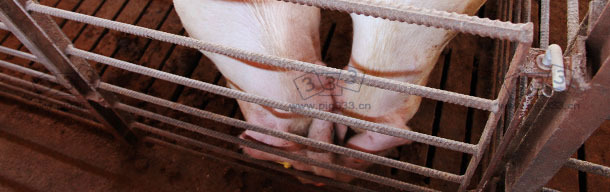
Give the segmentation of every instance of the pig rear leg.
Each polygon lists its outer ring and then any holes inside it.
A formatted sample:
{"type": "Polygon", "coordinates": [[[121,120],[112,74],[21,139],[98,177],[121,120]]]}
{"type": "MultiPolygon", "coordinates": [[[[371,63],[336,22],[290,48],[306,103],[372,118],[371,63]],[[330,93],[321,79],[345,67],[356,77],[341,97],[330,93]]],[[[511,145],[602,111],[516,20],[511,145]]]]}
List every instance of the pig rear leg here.
{"type": "MultiPolygon", "coordinates": [[[[308,138],[322,142],[332,144],[334,139],[334,131],[332,128],[332,123],[327,121],[317,119],[313,119],[310,129],[308,133],[308,138]]],[[[335,157],[333,153],[319,149],[310,147],[307,151],[307,156],[313,159],[328,163],[334,163],[334,159],[335,157]]],[[[327,169],[322,168],[313,166],[315,167],[312,167],[313,171],[316,175],[324,176],[330,178],[336,178],[336,173],[327,169]]]]}
{"type": "Polygon", "coordinates": [[[344,143],[348,128],[346,125],[335,123],[335,137],[337,142],[335,143],[338,145],[344,145],[344,143]]]}
{"type": "MultiPolygon", "coordinates": [[[[399,146],[412,143],[412,141],[405,139],[374,132],[370,131],[365,131],[358,134],[349,139],[345,146],[362,151],[370,153],[376,153],[399,146]]],[[[412,130],[408,127],[403,125],[402,128],[408,130],[412,130]]]]}
{"type": "MultiPolygon", "coordinates": [[[[358,134],[349,139],[345,146],[349,148],[381,156],[385,156],[389,154],[395,147],[411,143],[412,141],[405,139],[369,131],[365,131],[358,134]]],[[[359,170],[363,170],[367,168],[373,164],[367,161],[347,156],[341,156],[337,161],[341,165],[359,170]]],[[[337,180],[347,182],[351,181],[354,177],[340,174],[337,176],[337,180]]],[[[409,126],[403,125],[399,128],[410,130],[409,126]]]]}

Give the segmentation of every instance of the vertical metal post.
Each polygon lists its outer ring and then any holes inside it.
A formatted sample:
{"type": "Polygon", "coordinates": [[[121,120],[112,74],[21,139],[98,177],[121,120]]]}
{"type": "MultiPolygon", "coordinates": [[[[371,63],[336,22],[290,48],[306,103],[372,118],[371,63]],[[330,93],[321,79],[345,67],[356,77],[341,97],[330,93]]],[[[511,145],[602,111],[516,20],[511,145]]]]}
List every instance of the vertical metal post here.
{"type": "MultiPolygon", "coordinates": [[[[465,191],[469,184],[485,151],[491,140],[494,131],[498,123],[504,112],[505,107],[509,98],[514,93],[511,93],[516,85],[516,81],[520,70],[520,66],[525,60],[531,47],[531,43],[519,43],[506,75],[506,79],[501,87],[498,98],[496,100],[498,108],[495,111],[491,112],[481,137],[477,145],[477,152],[473,154],[468,166],[465,174],[459,189],[459,191],[465,191]]],[[[534,25],[530,23],[530,28],[534,25]]]]}
{"type": "Polygon", "coordinates": [[[540,39],[539,37],[540,45],[540,49],[544,49],[548,48],[549,44],[550,20],[550,0],[543,0],[541,1],[540,22],[540,39]]]}
{"type": "Polygon", "coordinates": [[[579,0],[567,0],[567,44],[565,45],[570,45],[574,39],[577,35],[580,28],[579,21],[579,0]]]}
{"type": "Polygon", "coordinates": [[[112,94],[98,91],[95,85],[100,81],[98,76],[85,59],[65,56],[64,52],[65,48],[72,45],[71,43],[54,21],[48,16],[40,14],[30,14],[24,9],[25,3],[35,3],[27,0],[2,0],[0,3],[0,18],[7,27],[39,60],[51,73],[57,77],[58,82],[83,102],[96,118],[107,127],[113,130],[113,134],[121,141],[127,144],[134,144],[137,140],[135,135],[128,126],[130,118],[125,114],[121,114],[115,109],[111,107],[116,98],[112,94]]]}
{"type": "Polygon", "coordinates": [[[600,66],[592,78],[584,87],[572,88],[565,92],[556,93],[549,99],[548,103],[553,103],[553,106],[545,106],[528,133],[522,140],[514,154],[515,158],[511,160],[508,171],[511,178],[507,178],[511,191],[536,191],[549,181],[588,138],[610,115],[610,105],[607,95],[610,91],[610,51],[607,51],[610,46],[610,36],[608,30],[610,23],[610,6],[607,4],[598,21],[589,35],[586,44],[587,52],[587,59],[592,66],[600,66]],[[562,106],[558,110],[557,106],[562,106]]]}

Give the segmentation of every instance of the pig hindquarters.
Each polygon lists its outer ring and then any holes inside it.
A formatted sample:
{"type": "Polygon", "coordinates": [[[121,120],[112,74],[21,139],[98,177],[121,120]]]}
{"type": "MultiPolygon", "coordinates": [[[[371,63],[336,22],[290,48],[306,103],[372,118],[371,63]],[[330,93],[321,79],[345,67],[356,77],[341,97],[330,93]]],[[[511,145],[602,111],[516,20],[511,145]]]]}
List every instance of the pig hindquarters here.
{"type": "MultiPolygon", "coordinates": [[[[455,36],[455,32],[411,24],[396,22],[365,16],[352,14],[354,29],[352,55],[348,68],[365,74],[421,85],[425,85],[428,77],[442,51],[448,42],[455,36]]],[[[342,86],[346,87],[337,99],[337,103],[350,103],[356,108],[344,108],[338,107],[338,111],[342,114],[402,129],[411,129],[405,125],[415,114],[421,101],[421,97],[366,86],[362,86],[356,83],[348,84],[344,82],[342,86]],[[363,109],[358,106],[371,106],[363,109]]],[[[354,149],[377,154],[397,146],[410,143],[409,140],[353,128],[358,133],[346,142],[346,146],[354,149]]],[[[464,1],[446,0],[403,0],[399,1],[390,1],[417,7],[469,14],[474,14],[485,1],[481,0],[468,0],[464,1]]],[[[370,163],[347,157],[341,157],[341,163],[349,167],[361,169],[368,167],[370,163]]],[[[344,125],[337,126],[345,129],[344,125]]],[[[342,180],[349,180],[352,178],[345,178],[342,180]]]]}
{"type": "MultiPolygon", "coordinates": [[[[277,56],[322,65],[319,38],[320,9],[316,8],[269,0],[174,0],[175,8],[186,30],[191,37],[207,42],[233,47],[252,52],[277,56]]],[[[312,74],[286,70],[254,62],[242,60],[208,52],[201,51],[213,61],[219,70],[227,80],[229,87],[253,94],[285,102],[310,106],[333,106],[333,101],[323,86],[328,82],[326,78],[312,74]]],[[[264,127],[300,135],[328,143],[332,143],[333,135],[332,123],[299,115],[292,113],[242,101],[237,101],[247,122],[264,127]]],[[[334,157],[329,153],[310,150],[304,146],[293,142],[251,131],[246,131],[239,137],[259,142],[294,153],[307,156],[321,161],[332,162],[334,157]]],[[[310,166],[291,160],[245,147],[241,147],[245,153],[255,158],[290,164],[296,169],[310,171],[328,177],[334,177],[334,173],[324,169],[310,166]]]]}

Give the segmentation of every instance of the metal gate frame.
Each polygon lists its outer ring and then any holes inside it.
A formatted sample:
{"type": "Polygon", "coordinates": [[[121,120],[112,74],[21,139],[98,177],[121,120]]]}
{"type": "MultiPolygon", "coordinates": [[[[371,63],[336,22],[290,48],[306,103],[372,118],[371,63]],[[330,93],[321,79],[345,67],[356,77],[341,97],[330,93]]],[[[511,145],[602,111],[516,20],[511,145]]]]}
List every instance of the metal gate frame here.
{"type": "Polygon", "coordinates": [[[607,95],[610,91],[610,22],[610,4],[602,1],[593,1],[588,18],[580,30],[567,30],[578,33],[568,38],[572,44],[564,55],[580,58],[572,61],[581,63],[572,63],[573,75],[580,76],[584,81],[576,80],[571,89],[565,92],[554,93],[550,98],[539,101],[534,105],[542,106],[539,111],[534,111],[530,114],[528,125],[531,127],[521,127],[528,131],[521,140],[513,140],[515,148],[511,149],[513,158],[509,160],[506,168],[507,175],[506,188],[511,191],[531,191],[542,188],[552,177],[564,165],[588,172],[599,174],[610,177],[610,168],[570,158],[578,149],[601,124],[610,117],[610,101],[607,95]],[[574,106],[561,110],[553,110],[551,105],[568,106],[574,106]],[[593,72],[590,76],[583,69],[587,66],[594,66],[593,72]],[[602,11],[597,13],[593,11],[602,11]]]}
{"type": "MultiPolygon", "coordinates": [[[[545,191],[555,191],[542,187],[564,166],[585,172],[610,177],[610,168],[605,166],[570,158],[576,151],[602,123],[610,117],[609,100],[605,96],[610,90],[610,55],[607,50],[610,46],[610,8],[607,0],[596,0],[590,2],[589,11],[582,23],[578,24],[578,0],[568,0],[568,39],[568,47],[564,54],[572,66],[566,70],[571,72],[571,88],[565,92],[556,92],[549,96],[538,97],[532,101],[522,100],[521,104],[515,111],[520,114],[512,117],[502,141],[493,155],[491,162],[478,186],[477,191],[483,191],[491,183],[500,179],[492,179],[492,174],[505,173],[499,177],[504,177],[505,191],[535,191],[541,188],[545,191]],[[593,70],[593,74],[586,69],[592,66],[596,66],[597,70],[593,70]],[[556,106],[572,106],[567,108],[558,110],[556,106]],[[500,164],[504,170],[499,172],[500,164]]],[[[541,17],[541,48],[548,47],[549,17],[549,0],[542,0],[541,17]]]]}
{"type": "MultiPolygon", "coordinates": [[[[495,101],[371,76],[356,77],[366,85],[489,111],[491,111],[480,141],[475,145],[404,130],[345,116],[302,107],[186,78],[107,57],[75,48],[49,15],[90,24],[140,36],[274,66],[305,72],[325,72],[317,74],[343,74],[343,70],[318,66],[308,63],[266,55],[252,53],[234,48],[208,43],[185,37],[45,6],[29,0],[5,0],[0,2],[0,29],[10,30],[34,55],[0,47],[1,52],[21,57],[42,63],[53,75],[46,74],[1,60],[0,66],[23,73],[58,83],[72,94],[58,92],[62,95],[74,95],[82,106],[65,105],[77,108],[86,108],[96,120],[112,130],[117,138],[129,144],[136,142],[138,138],[132,128],[173,140],[178,140],[205,148],[230,157],[256,163],[265,167],[274,167],[267,162],[261,161],[153,127],[132,120],[130,114],[155,119],[171,125],[226,141],[288,158],[382,184],[412,191],[435,191],[427,188],[349,168],[317,161],[253,142],[217,132],[118,102],[113,94],[120,94],[237,127],[259,132],[339,154],[353,157],[439,179],[460,183],[460,191],[465,191],[490,142],[499,120],[503,115],[512,90],[516,90],[516,80],[519,76],[531,46],[533,35],[533,23],[516,24],[445,12],[391,4],[383,4],[360,0],[281,0],[288,2],[302,4],[352,13],[364,14],[386,19],[452,30],[505,40],[518,41],[518,45],[506,75],[506,79],[495,101]],[[330,121],[411,140],[473,155],[464,175],[456,175],[331,144],[320,142],[292,134],[253,125],[243,121],[219,115],[101,82],[85,59],[95,61],[133,72],[225,96],[330,121]]],[[[363,191],[367,189],[296,171],[279,169],[275,170],[311,178],[349,190],[363,191]]],[[[147,137],[142,140],[157,141],[153,138],[147,137]]]]}

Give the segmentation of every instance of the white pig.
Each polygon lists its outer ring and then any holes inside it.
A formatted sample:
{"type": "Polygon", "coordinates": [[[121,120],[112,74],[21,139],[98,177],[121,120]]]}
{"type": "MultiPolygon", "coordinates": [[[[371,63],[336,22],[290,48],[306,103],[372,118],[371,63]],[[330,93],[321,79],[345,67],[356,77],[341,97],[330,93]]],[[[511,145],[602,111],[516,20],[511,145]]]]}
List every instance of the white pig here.
{"type": "MultiPolygon", "coordinates": [[[[391,21],[365,16],[352,14],[354,29],[352,55],[348,67],[361,73],[425,86],[429,75],[444,48],[457,33],[451,31],[391,21]]],[[[402,129],[411,130],[406,124],[415,114],[421,101],[420,97],[361,85],[357,83],[349,84],[342,82],[344,86],[351,90],[339,90],[343,93],[336,93],[336,103],[349,105],[339,105],[338,110],[342,114],[402,129]]],[[[409,140],[377,133],[369,131],[354,129],[358,134],[350,138],[345,145],[351,148],[371,153],[379,154],[400,145],[409,144],[409,140]]],[[[378,2],[399,3],[416,7],[468,14],[474,14],[486,0],[377,0],[378,2]]],[[[342,157],[340,161],[345,165],[354,168],[363,169],[370,164],[354,158],[342,157]]],[[[339,125],[338,134],[346,132],[344,125],[339,125]]]]}
{"type": "MultiPolygon", "coordinates": [[[[233,47],[257,53],[277,56],[322,65],[319,37],[319,27],[321,14],[318,8],[304,6],[272,0],[174,0],[175,8],[186,30],[191,37],[207,42],[233,47]]],[[[205,55],[211,59],[226,79],[231,88],[289,103],[309,105],[309,107],[332,106],[333,102],[330,91],[323,88],[329,81],[312,73],[305,73],[286,70],[258,63],[241,60],[226,56],[203,51],[205,55]]],[[[300,135],[332,144],[333,134],[332,123],[303,116],[247,102],[237,101],[247,122],[264,127],[300,135]]],[[[240,137],[262,143],[301,155],[306,155],[315,159],[331,163],[333,159],[330,153],[316,152],[296,143],[251,131],[245,131],[240,137]]],[[[290,165],[299,170],[311,171],[317,174],[332,178],[334,174],[329,171],[245,147],[241,147],[245,153],[255,158],[285,163],[290,165]]],[[[319,107],[329,112],[330,107],[319,107]]]]}

